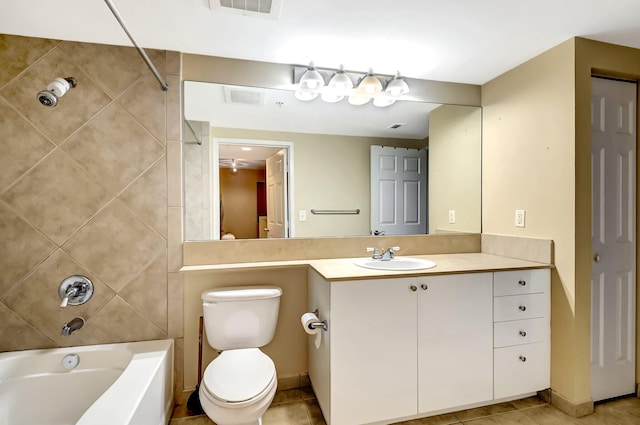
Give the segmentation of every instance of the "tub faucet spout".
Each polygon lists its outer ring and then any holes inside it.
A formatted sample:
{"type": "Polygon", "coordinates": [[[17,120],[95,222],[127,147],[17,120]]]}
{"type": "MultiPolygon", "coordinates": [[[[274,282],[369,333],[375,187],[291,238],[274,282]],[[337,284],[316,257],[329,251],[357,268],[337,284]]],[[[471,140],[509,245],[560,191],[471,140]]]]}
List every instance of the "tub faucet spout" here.
{"type": "Polygon", "coordinates": [[[82,328],[85,323],[84,319],[79,317],[77,317],[64,324],[61,331],[61,336],[69,336],[75,331],[81,328],[82,328]]]}

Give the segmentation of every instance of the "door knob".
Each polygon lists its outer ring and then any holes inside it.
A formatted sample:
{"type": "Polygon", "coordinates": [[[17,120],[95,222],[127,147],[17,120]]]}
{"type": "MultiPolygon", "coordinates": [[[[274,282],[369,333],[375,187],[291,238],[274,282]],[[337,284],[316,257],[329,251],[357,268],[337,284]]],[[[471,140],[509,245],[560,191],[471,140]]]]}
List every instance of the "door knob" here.
{"type": "Polygon", "coordinates": [[[593,260],[594,258],[594,262],[599,263],[601,259],[599,255],[600,254],[595,254],[593,260]]]}

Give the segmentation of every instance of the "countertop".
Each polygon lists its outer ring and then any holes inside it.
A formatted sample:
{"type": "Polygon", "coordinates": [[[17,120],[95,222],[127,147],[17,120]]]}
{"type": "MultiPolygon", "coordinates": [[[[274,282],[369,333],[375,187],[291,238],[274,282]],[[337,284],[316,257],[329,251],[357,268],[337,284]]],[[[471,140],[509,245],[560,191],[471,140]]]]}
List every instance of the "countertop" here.
{"type": "Polygon", "coordinates": [[[396,277],[406,277],[445,274],[502,271],[516,269],[553,268],[552,264],[541,263],[488,254],[482,253],[465,253],[463,254],[413,255],[407,257],[428,259],[435,262],[437,266],[430,269],[407,271],[392,271],[368,269],[354,265],[356,258],[320,259],[226,264],[212,265],[184,266],[181,271],[186,272],[237,269],[310,266],[327,280],[351,280],[396,277]]]}

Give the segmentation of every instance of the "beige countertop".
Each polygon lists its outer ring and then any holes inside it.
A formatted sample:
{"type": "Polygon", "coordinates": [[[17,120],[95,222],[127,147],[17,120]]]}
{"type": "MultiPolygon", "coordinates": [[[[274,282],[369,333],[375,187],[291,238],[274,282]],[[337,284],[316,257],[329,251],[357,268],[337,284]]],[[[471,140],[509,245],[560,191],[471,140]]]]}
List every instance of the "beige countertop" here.
{"type": "Polygon", "coordinates": [[[209,265],[187,266],[182,267],[181,272],[187,272],[236,269],[310,266],[327,280],[347,280],[398,277],[405,277],[444,274],[501,271],[515,269],[552,268],[551,264],[541,263],[488,254],[482,253],[466,253],[462,254],[414,255],[409,257],[428,259],[435,262],[437,266],[430,269],[407,271],[391,271],[362,268],[354,264],[355,258],[279,261],[248,263],[240,263],[209,265]]]}

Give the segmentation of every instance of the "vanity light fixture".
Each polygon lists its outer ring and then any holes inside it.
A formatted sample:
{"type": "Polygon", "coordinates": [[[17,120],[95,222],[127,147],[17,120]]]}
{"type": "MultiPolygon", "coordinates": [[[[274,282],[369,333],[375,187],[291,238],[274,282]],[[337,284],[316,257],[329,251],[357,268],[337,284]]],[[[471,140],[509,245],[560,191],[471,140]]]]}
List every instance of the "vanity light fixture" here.
{"type": "Polygon", "coordinates": [[[311,101],[320,96],[322,100],[328,103],[337,103],[347,97],[350,104],[358,106],[366,104],[373,99],[373,104],[378,107],[384,107],[392,105],[400,98],[409,92],[409,86],[398,72],[392,77],[376,76],[371,68],[366,74],[356,74],[345,71],[342,65],[337,71],[325,69],[317,69],[312,61],[307,67],[294,67],[294,84],[296,88],[295,96],[298,100],[311,101]]]}
{"type": "Polygon", "coordinates": [[[295,93],[295,97],[300,100],[307,101],[315,99],[320,92],[320,90],[325,84],[324,78],[316,69],[313,62],[311,62],[300,79],[297,89],[295,93]]]}

